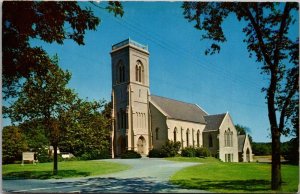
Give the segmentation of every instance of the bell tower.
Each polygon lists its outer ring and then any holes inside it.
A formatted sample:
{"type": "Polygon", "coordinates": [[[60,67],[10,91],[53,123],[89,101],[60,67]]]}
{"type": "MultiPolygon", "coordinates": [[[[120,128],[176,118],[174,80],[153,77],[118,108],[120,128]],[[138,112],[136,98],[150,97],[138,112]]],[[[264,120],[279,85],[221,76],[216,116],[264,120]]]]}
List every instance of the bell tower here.
{"type": "Polygon", "coordinates": [[[119,156],[127,150],[134,150],[143,155],[147,155],[151,146],[151,139],[149,111],[149,97],[150,93],[149,88],[149,54],[148,47],[129,39],[123,41],[112,46],[111,56],[112,74],[112,102],[113,106],[112,115],[112,156],[119,156]]]}

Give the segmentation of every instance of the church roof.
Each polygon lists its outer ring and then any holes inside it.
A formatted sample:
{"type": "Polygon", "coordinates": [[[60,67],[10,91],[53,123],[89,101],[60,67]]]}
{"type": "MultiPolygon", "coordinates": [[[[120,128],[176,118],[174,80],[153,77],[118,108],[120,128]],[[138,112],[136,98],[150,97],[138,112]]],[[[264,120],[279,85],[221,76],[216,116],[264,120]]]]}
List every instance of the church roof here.
{"type": "Polygon", "coordinates": [[[245,141],[246,135],[238,135],[238,152],[243,152],[244,143],[245,141]]]}
{"type": "Polygon", "coordinates": [[[188,121],[205,124],[205,120],[204,117],[208,114],[198,106],[195,104],[188,103],[171,99],[163,97],[152,95],[150,97],[152,104],[158,105],[160,109],[166,113],[169,118],[180,120],[188,121]]]}
{"type": "Polygon", "coordinates": [[[220,129],[219,128],[226,114],[227,113],[223,113],[223,114],[210,115],[204,116],[204,118],[207,124],[204,129],[204,132],[212,131],[216,131],[220,129]]]}

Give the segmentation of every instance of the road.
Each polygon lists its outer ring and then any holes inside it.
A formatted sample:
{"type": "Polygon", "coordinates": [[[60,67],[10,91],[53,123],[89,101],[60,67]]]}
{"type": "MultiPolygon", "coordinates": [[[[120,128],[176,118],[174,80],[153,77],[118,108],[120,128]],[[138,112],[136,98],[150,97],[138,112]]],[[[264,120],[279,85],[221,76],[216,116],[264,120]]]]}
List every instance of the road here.
{"type": "Polygon", "coordinates": [[[113,159],[103,160],[106,161],[130,165],[133,168],[123,171],[110,174],[93,177],[77,178],[59,179],[37,180],[30,179],[24,180],[3,180],[2,187],[4,192],[19,192],[42,193],[54,193],[58,192],[71,193],[79,193],[122,192],[173,192],[196,193],[206,192],[207,191],[182,189],[177,186],[168,183],[170,176],[180,169],[190,166],[195,165],[200,163],[177,162],[169,161],[162,159],[154,159],[144,158],[140,159],[113,159]]]}

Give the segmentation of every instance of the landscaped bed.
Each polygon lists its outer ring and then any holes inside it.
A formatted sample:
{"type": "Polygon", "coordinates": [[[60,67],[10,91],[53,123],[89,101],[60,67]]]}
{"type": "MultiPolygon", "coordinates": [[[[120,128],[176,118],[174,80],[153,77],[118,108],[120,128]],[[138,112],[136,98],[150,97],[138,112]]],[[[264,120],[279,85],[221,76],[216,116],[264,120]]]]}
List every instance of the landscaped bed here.
{"type": "Polygon", "coordinates": [[[17,164],[2,165],[2,173],[3,179],[41,179],[60,178],[81,177],[101,175],[120,171],[125,170],[130,168],[129,166],[121,164],[102,161],[66,161],[58,163],[58,174],[54,176],[52,173],[53,163],[48,163],[28,164],[23,165],[17,164]]]}
{"type": "MultiPolygon", "coordinates": [[[[183,188],[198,189],[214,192],[230,192],[228,193],[237,192],[266,192],[270,193],[271,177],[271,164],[251,163],[229,163],[221,162],[213,158],[188,158],[176,157],[174,158],[167,158],[167,160],[187,162],[200,162],[203,164],[188,167],[177,172],[170,179],[171,183],[182,186],[183,188]]],[[[282,165],[281,169],[283,182],[281,192],[297,192],[299,180],[299,166],[289,165],[282,165]]]]}

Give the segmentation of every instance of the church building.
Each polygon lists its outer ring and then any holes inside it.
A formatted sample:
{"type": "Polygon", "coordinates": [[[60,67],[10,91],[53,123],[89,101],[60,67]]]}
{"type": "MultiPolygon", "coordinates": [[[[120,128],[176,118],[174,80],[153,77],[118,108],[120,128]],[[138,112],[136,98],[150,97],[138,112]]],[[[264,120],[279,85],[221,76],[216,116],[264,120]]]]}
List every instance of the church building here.
{"type": "Polygon", "coordinates": [[[212,154],[225,162],[239,162],[238,135],[231,117],[229,113],[210,115],[196,104],[189,103],[150,94],[149,81],[149,54],[148,47],[129,39],[123,41],[112,46],[111,56],[112,78],[112,102],[113,106],[112,113],[112,156],[117,157],[127,150],[134,150],[141,154],[146,156],[151,149],[159,149],[168,140],[181,142],[181,148],[190,147],[205,147],[209,149],[212,154]]]}

